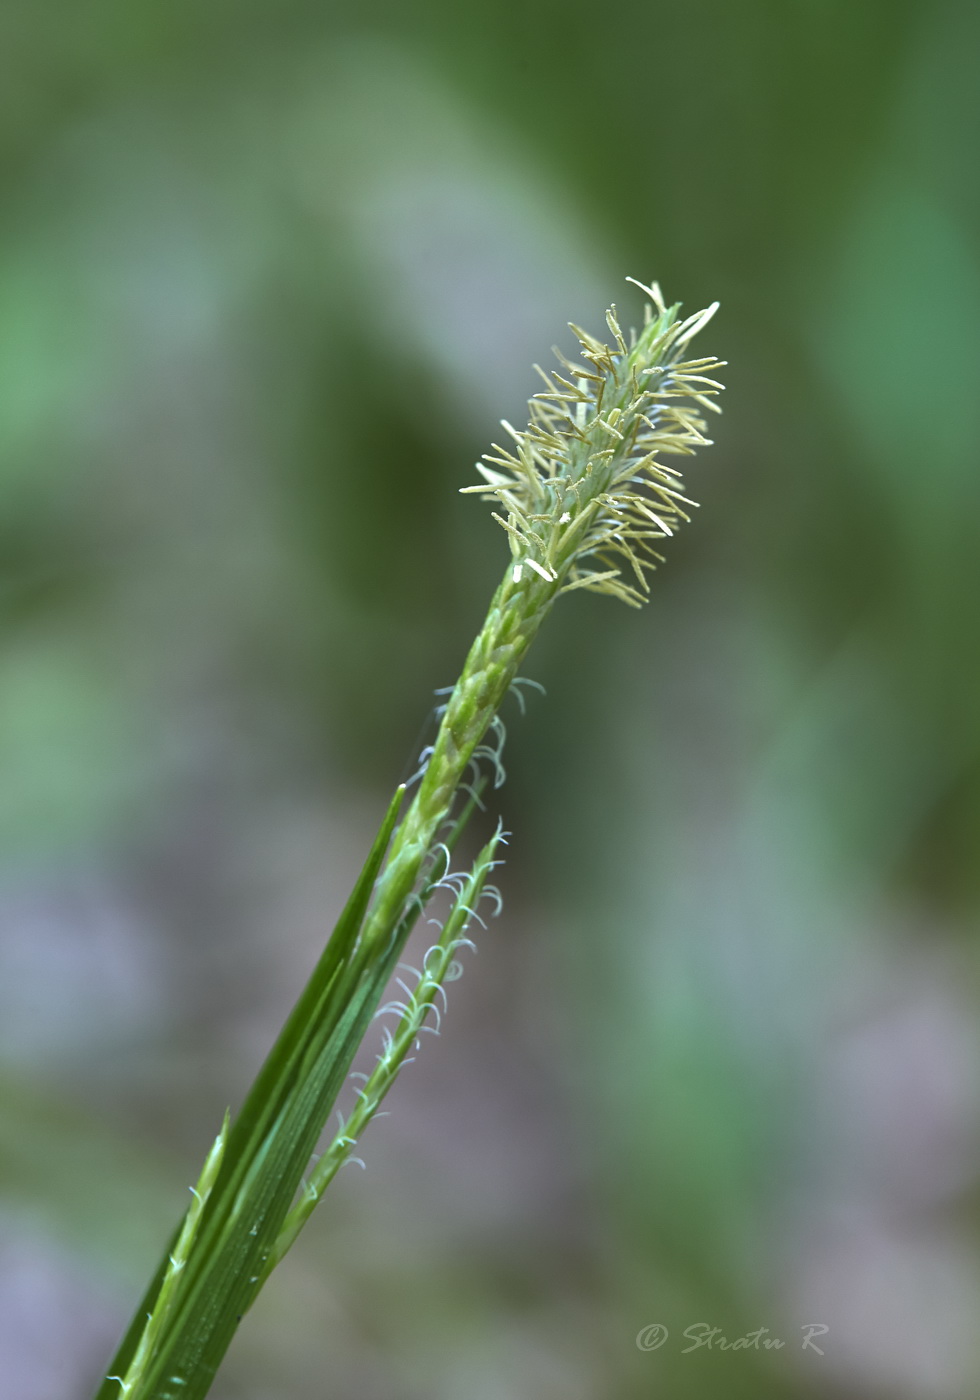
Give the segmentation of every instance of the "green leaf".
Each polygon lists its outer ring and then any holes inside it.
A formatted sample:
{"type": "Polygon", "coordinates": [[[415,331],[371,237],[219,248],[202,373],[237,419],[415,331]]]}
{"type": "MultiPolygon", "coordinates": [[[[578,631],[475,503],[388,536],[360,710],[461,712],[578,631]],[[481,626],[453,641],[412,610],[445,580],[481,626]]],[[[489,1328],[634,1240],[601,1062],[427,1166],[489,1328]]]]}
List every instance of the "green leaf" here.
{"type": "MultiPolygon", "coordinates": [[[[414,916],[386,955],[367,968],[359,966],[357,938],[398,817],[404,789],[396,792],[353,892],[312,975],[270,1053],[230,1131],[218,1175],[197,1225],[194,1245],[169,1304],[167,1317],[143,1372],[126,1392],[127,1400],[165,1400],[203,1396],[243,1314],[255,1295],[255,1284],[354,1055],[392,971],[414,916]]],[[[111,1376],[126,1376],[171,1267],[170,1258],[183,1225],[174,1232],[159,1268],[109,1369],[111,1376]]],[[[121,1381],[105,1379],[95,1400],[117,1400],[122,1390],[121,1381]]]]}

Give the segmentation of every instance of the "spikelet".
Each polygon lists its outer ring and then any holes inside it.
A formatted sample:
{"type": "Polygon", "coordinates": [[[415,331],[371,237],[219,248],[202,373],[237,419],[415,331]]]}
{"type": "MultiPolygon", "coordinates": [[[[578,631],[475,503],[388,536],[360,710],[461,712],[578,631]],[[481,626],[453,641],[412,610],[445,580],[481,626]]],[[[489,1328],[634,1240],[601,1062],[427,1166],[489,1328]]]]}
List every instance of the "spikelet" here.
{"type": "Polygon", "coordinates": [[[661,455],[688,455],[709,442],[701,410],[721,411],[714,399],[723,386],[708,375],[724,363],[712,357],[686,359],[689,343],[714,315],[717,303],[681,322],[678,305],[666,307],[657,284],[637,284],[650,298],[642,331],[625,340],[613,306],[605,317],[614,342],[609,346],[576,326],[571,327],[581,344],[581,365],[554,351],[565,373],[540,374],[547,388],[529,401],[530,421],[524,432],[502,422],[515,446],[495,446],[476,466],[485,482],[461,489],[498,503],[506,514],[493,515],[507,533],[514,559],[514,579],[519,580],[525,568],[560,585],[560,592],[581,588],[608,593],[638,607],[650,591],[646,573],[664,559],[655,546],[691,518],[686,509],[697,505],[686,496],[682,473],[658,460],[661,455]]]}

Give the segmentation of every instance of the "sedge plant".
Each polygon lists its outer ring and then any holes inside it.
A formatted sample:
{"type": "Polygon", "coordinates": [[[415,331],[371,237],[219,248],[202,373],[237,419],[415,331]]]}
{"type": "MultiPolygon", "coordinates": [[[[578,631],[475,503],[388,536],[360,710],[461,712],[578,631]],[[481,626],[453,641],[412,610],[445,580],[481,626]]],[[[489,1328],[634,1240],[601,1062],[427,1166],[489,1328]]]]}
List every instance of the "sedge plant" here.
{"type": "Polygon", "coordinates": [[[557,598],[578,588],[604,593],[638,607],[649,592],[648,574],[662,559],[659,546],[691,517],[681,471],[661,459],[688,455],[708,442],[702,409],[717,410],[716,359],[690,357],[690,342],[714,314],[715,305],[686,319],[664,303],[658,285],[639,285],[648,297],[644,328],[624,337],[613,307],[607,314],[611,344],[572,326],[582,348],[577,363],[557,354],[562,372],[541,373],[545,388],[530,400],[530,424],[522,431],[503,423],[511,443],[495,447],[477,466],[483,481],[462,489],[492,501],[512,556],[454,687],[443,705],[434,743],[422,753],[416,778],[396,790],[359,878],[315,969],[233,1122],[227,1114],[181,1220],[99,1390],[95,1400],[202,1400],[238,1325],[369,1123],[425,1029],[438,1028],[446,991],[482,900],[500,898],[489,882],[503,837],[499,826],[467,872],[452,871],[453,850],[481,792],[480,762],[488,759],[496,785],[502,779],[500,706],[510,691],[520,691],[519,667],[557,598]],[[359,1076],[354,1106],[317,1160],[313,1153],[372,1020],[381,1012],[394,1014],[371,1074],[359,1076]],[[405,969],[414,984],[396,976],[408,935],[440,889],[451,892],[450,913],[418,970],[405,969]],[[400,995],[381,1006],[390,983],[400,995]]]}

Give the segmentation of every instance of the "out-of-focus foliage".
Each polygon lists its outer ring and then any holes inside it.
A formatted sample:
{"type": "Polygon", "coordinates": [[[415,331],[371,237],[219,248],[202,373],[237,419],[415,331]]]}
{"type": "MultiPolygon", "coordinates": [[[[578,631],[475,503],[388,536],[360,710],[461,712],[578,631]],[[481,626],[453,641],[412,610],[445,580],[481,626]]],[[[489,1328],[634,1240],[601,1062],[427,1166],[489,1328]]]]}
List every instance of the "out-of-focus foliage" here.
{"type": "Polygon", "coordinates": [[[641,304],[623,277],[655,278],[689,309],[721,299],[709,347],[728,358],[726,415],[693,475],[703,511],[673,549],[644,615],[575,596],[557,613],[529,668],[550,691],[512,724],[500,808],[515,836],[503,882],[509,902],[452,997],[442,1041],[427,1046],[365,1144],[368,1174],[344,1173],[238,1338],[215,1396],[238,1400],[331,1396],[620,1397],[974,1396],[977,1385],[977,913],[980,906],[980,654],[976,642],[980,325],[980,11],[966,0],[651,0],[597,12],[579,0],[415,5],[13,4],[0,15],[0,1101],[0,1370],[22,1400],[85,1400],[230,1102],[237,1104],[329,929],[439,685],[452,679],[507,552],[486,512],[457,493],[504,415],[516,422],[567,319],[598,330],[609,299],[628,322],[641,304]],[[765,1325],[785,1349],[685,1352],[684,1329],[704,1320],[733,1339],[765,1325]],[[802,1325],[821,1322],[824,1356],[801,1348],[802,1325]],[[634,1339],[655,1322],[671,1335],[648,1353],[634,1339]]]}

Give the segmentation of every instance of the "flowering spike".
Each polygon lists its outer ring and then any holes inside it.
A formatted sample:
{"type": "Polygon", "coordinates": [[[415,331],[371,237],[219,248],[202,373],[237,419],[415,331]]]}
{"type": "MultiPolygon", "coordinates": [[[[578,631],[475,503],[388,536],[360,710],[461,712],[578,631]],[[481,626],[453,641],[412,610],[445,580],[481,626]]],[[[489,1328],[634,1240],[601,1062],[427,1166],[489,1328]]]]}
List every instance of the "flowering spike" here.
{"type": "Polygon", "coordinates": [[[714,315],[718,302],[680,322],[678,305],[667,307],[656,282],[647,287],[631,278],[651,298],[645,328],[625,339],[613,306],[605,317],[615,343],[607,345],[573,324],[584,368],[555,353],[567,375],[540,373],[546,387],[529,401],[530,421],[524,432],[504,423],[516,452],[483,457],[493,468],[478,466],[486,484],[462,488],[502,505],[505,514],[494,514],[507,533],[516,563],[514,581],[519,583],[524,563],[540,578],[555,583],[555,592],[584,587],[639,605],[648,590],[645,574],[659,558],[647,541],[671,536],[688,517],[681,504],[696,504],[684,496],[681,475],[657,461],[657,454],[691,455],[696,447],[709,444],[700,410],[721,411],[714,398],[723,386],[708,374],[723,363],[711,357],[682,359],[686,346],[714,315]],[[617,563],[627,566],[636,583],[626,584],[617,563]]]}

